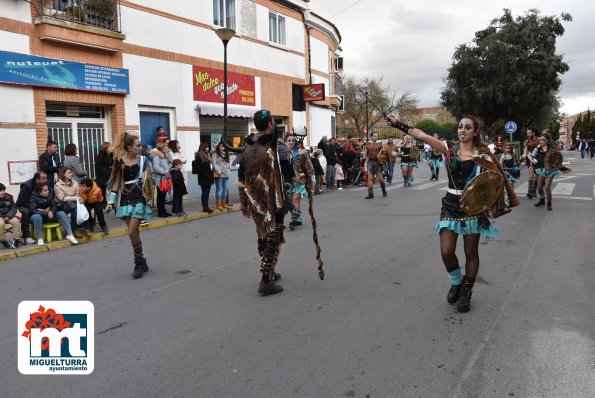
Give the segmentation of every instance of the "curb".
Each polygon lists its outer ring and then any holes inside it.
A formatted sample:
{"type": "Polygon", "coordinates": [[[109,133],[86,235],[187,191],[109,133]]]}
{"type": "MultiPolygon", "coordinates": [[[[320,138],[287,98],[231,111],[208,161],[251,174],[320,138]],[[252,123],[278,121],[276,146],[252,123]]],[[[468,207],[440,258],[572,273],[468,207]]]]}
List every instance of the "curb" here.
{"type": "MultiPolygon", "coordinates": [[[[212,214],[202,213],[191,214],[183,217],[173,217],[163,220],[159,220],[152,222],[147,225],[140,228],[141,231],[151,230],[173,225],[181,223],[193,221],[205,218],[212,217],[228,213],[240,211],[239,205],[234,205],[232,208],[224,211],[215,210],[212,214]]],[[[43,246],[30,246],[14,251],[0,253],[0,262],[6,260],[33,255],[49,251],[57,250],[68,247],[76,246],[65,240],[48,243],[43,246]]],[[[79,245],[95,241],[121,236],[127,234],[127,227],[111,230],[108,236],[101,232],[94,233],[92,237],[78,239],[79,245]]]]}

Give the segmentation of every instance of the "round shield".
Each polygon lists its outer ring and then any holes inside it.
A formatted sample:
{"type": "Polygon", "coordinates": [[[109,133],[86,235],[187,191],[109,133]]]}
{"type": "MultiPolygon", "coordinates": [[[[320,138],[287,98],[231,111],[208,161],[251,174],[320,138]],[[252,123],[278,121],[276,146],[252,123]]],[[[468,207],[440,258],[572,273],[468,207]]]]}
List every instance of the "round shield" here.
{"type": "Polygon", "coordinates": [[[473,178],[467,185],[463,191],[460,201],[460,207],[470,216],[474,216],[482,214],[491,209],[498,199],[503,189],[503,178],[498,172],[486,171],[473,178]]]}

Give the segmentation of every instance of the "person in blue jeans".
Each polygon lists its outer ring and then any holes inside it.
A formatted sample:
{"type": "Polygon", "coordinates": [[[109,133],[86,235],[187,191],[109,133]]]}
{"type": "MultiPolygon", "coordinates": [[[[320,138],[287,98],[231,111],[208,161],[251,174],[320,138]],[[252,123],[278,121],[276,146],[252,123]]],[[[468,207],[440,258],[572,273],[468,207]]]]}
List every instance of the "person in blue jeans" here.
{"type": "Polygon", "coordinates": [[[38,239],[38,245],[43,247],[44,243],[42,236],[42,224],[50,222],[59,222],[67,235],[66,238],[73,244],[79,244],[74,236],[67,216],[63,211],[57,210],[57,205],[46,183],[41,183],[36,185],[29,202],[30,220],[34,227],[35,234],[38,239]]]}
{"type": "Polygon", "coordinates": [[[230,160],[229,153],[221,142],[217,144],[217,145],[211,156],[212,166],[212,170],[215,176],[216,194],[216,208],[221,211],[232,207],[227,204],[228,186],[228,181],[231,174],[230,160]]]}

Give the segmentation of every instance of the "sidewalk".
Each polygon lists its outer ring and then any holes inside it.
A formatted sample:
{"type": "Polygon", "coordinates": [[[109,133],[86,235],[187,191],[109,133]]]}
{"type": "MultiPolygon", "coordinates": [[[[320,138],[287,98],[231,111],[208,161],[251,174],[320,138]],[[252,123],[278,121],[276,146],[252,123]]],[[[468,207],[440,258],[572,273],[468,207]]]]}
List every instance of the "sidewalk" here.
{"type": "MultiPolygon", "coordinates": [[[[234,208],[222,211],[215,210],[214,195],[211,195],[209,206],[215,211],[211,214],[202,212],[202,206],[199,199],[190,199],[183,202],[184,209],[188,216],[183,217],[171,216],[167,218],[159,218],[154,215],[146,226],[141,226],[141,231],[153,229],[208,217],[211,217],[239,210],[237,190],[229,190],[229,202],[234,208]]],[[[0,249],[0,261],[44,252],[63,248],[73,246],[69,241],[65,240],[53,241],[42,246],[35,244],[22,245],[16,250],[0,249]]],[[[84,238],[78,239],[79,244],[125,235],[127,234],[126,226],[123,221],[115,218],[115,212],[106,215],[106,223],[110,232],[108,236],[100,232],[95,232],[91,238],[84,238]]],[[[166,209],[171,213],[171,206],[166,204],[166,209]]],[[[95,231],[101,230],[96,224],[95,231]]]]}

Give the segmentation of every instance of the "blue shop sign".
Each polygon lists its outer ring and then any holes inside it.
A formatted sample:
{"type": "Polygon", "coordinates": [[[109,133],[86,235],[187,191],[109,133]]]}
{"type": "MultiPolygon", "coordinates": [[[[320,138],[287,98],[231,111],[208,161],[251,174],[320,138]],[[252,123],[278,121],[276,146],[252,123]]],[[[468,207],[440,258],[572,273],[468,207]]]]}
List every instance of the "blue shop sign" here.
{"type": "Polygon", "coordinates": [[[120,94],[129,94],[129,71],[125,69],[75,62],[16,53],[0,51],[0,82],[14,84],[50,87],[120,94]]]}

